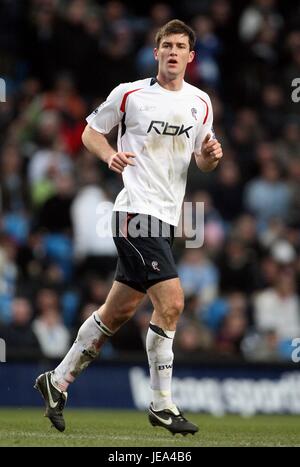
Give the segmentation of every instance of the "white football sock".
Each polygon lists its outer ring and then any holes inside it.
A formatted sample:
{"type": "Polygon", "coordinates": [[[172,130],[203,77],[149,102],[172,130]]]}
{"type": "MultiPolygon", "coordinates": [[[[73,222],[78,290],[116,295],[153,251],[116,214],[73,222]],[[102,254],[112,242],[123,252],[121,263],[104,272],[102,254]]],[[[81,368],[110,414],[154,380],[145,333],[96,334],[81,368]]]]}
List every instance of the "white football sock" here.
{"type": "Polygon", "coordinates": [[[82,325],[79,329],[77,337],[73,345],[63,360],[54,371],[52,382],[62,391],[66,391],[69,384],[73,382],[78,375],[98,356],[100,349],[108,337],[112,336],[113,334],[101,321],[97,312],[94,312],[82,325]]]}
{"type": "Polygon", "coordinates": [[[157,411],[173,407],[171,392],[171,386],[173,363],[173,357],[174,357],[172,349],[175,331],[170,331],[164,330],[150,322],[146,340],[146,347],[149,365],[150,367],[150,379],[153,398],[153,408],[157,411]]]}

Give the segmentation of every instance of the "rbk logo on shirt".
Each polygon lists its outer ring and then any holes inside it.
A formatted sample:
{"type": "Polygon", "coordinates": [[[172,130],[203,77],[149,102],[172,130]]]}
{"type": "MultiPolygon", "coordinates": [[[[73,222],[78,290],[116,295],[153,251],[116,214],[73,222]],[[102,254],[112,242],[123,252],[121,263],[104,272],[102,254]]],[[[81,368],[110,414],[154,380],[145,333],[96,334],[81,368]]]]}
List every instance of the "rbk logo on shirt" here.
{"type": "Polygon", "coordinates": [[[189,130],[190,130],[194,127],[192,126],[191,126],[184,128],[184,125],[182,123],[181,127],[176,125],[171,125],[170,123],[162,121],[158,121],[152,120],[148,128],[147,133],[148,133],[152,130],[154,130],[157,134],[164,135],[175,136],[183,134],[186,134],[187,138],[190,138],[189,134],[189,130]]]}

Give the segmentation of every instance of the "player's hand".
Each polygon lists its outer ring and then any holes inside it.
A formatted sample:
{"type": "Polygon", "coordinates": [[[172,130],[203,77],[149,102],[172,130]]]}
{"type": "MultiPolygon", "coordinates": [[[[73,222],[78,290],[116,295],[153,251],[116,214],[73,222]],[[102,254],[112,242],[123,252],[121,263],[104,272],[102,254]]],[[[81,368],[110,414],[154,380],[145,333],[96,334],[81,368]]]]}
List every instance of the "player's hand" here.
{"type": "Polygon", "coordinates": [[[131,159],[131,158],[135,158],[135,154],[128,152],[118,152],[109,157],[108,161],[107,161],[109,169],[117,173],[121,174],[127,165],[134,166],[136,166],[135,165],[131,159]]]}
{"type": "Polygon", "coordinates": [[[215,139],[210,139],[211,135],[209,134],[208,133],[202,143],[201,149],[201,153],[204,159],[204,160],[214,162],[218,161],[222,158],[223,154],[221,144],[215,139]]]}

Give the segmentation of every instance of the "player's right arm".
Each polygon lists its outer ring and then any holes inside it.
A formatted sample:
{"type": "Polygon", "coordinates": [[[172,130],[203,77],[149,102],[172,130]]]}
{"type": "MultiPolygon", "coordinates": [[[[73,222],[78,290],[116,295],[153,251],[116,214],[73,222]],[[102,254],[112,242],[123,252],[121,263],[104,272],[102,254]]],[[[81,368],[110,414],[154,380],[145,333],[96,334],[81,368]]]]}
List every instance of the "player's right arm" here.
{"type": "Polygon", "coordinates": [[[98,157],[103,161],[108,164],[109,168],[115,172],[122,173],[124,169],[127,165],[134,165],[132,159],[136,156],[130,152],[116,152],[112,146],[108,142],[105,135],[109,133],[113,127],[120,123],[124,114],[121,107],[123,97],[128,88],[128,84],[121,84],[114,89],[103,103],[90,115],[86,118],[88,123],[82,135],[82,139],[83,143],[87,149],[98,157]]]}
{"type": "Polygon", "coordinates": [[[82,139],[83,143],[87,149],[98,157],[103,161],[108,164],[108,167],[113,171],[121,174],[126,166],[129,165],[133,166],[135,165],[132,160],[135,156],[133,153],[127,152],[116,152],[108,142],[105,136],[101,133],[94,129],[88,124],[85,129],[82,135],[82,139]]]}

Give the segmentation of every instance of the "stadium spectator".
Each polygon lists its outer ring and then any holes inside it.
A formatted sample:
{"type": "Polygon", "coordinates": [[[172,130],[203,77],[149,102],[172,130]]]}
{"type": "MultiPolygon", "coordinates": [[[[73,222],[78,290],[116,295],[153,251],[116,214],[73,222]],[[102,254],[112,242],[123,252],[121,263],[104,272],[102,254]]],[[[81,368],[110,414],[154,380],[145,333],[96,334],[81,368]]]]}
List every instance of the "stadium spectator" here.
{"type": "Polygon", "coordinates": [[[228,295],[226,299],[228,306],[228,310],[221,323],[216,336],[216,350],[222,355],[238,356],[242,354],[242,346],[243,340],[246,335],[248,327],[248,321],[247,302],[245,294],[238,292],[233,292],[228,295]]]}
{"type": "Polygon", "coordinates": [[[282,346],[286,343],[288,344],[293,338],[300,335],[300,300],[297,292],[295,278],[295,272],[292,266],[287,265],[281,267],[277,275],[274,286],[258,293],[254,299],[254,322],[257,332],[268,335],[271,331],[276,343],[277,355],[282,358],[290,359],[290,352],[286,355],[282,346]]]}
{"type": "Polygon", "coordinates": [[[59,311],[59,309],[49,306],[44,309],[32,323],[32,328],[37,338],[44,356],[48,358],[58,358],[63,356],[69,347],[70,338],[70,334],[68,330],[62,322],[59,311]]]}
{"type": "Polygon", "coordinates": [[[281,173],[279,165],[274,160],[263,164],[261,168],[260,176],[247,183],[245,187],[244,201],[246,209],[257,217],[258,223],[262,229],[266,223],[273,218],[285,221],[287,220],[288,207],[290,202],[291,196],[290,190],[287,182],[281,177],[281,173]]]}
{"type": "Polygon", "coordinates": [[[186,249],[178,266],[178,272],[185,294],[189,295],[193,294],[200,297],[202,305],[210,303],[216,296],[218,289],[218,272],[213,264],[206,255],[204,248],[199,249],[186,249]]]}
{"type": "Polygon", "coordinates": [[[9,324],[2,324],[0,319],[0,336],[5,340],[7,349],[7,359],[30,359],[34,360],[41,357],[42,355],[41,349],[37,338],[32,328],[32,320],[33,314],[31,305],[28,299],[24,297],[17,297],[12,300],[11,307],[11,319],[9,324]]]}

